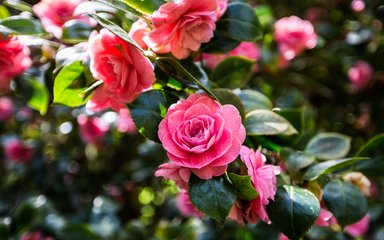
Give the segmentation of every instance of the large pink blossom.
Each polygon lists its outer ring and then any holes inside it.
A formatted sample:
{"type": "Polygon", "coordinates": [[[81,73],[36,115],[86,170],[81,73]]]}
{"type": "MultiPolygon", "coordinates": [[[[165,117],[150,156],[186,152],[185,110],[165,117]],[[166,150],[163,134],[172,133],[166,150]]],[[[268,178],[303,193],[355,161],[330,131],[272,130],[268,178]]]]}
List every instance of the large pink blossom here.
{"type": "Polygon", "coordinates": [[[147,49],[148,47],[146,43],[144,42],[143,38],[148,35],[151,30],[146,21],[145,20],[140,18],[140,19],[133,23],[128,34],[130,38],[134,40],[142,49],[147,49]]]}
{"type": "Polygon", "coordinates": [[[303,20],[296,16],[291,16],[280,19],[274,23],[274,38],[277,42],[279,51],[283,58],[287,60],[291,60],[302,52],[306,49],[310,49],[315,47],[317,43],[317,36],[315,32],[312,23],[306,20],[303,20]]]}
{"type": "Polygon", "coordinates": [[[372,79],[373,74],[373,70],[370,64],[365,61],[361,60],[356,62],[355,62],[352,67],[348,70],[348,76],[352,84],[352,86],[355,91],[359,91],[364,89],[369,84],[371,79],[372,79]]]}
{"type": "Polygon", "coordinates": [[[185,217],[198,217],[200,218],[204,215],[199,211],[197,210],[191,202],[188,194],[185,190],[181,190],[178,194],[176,198],[176,205],[181,214],[185,217]]]}
{"type": "Polygon", "coordinates": [[[79,131],[81,139],[86,143],[93,143],[98,141],[102,139],[107,131],[108,131],[109,127],[101,118],[95,117],[91,117],[87,116],[84,114],[80,114],[77,119],[77,121],[79,125],[79,131]]]}
{"type": "Polygon", "coordinates": [[[175,164],[186,168],[190,168],[192,172],[202,179],[208,179],[223,174],[226,170],[228,164],[236,159],[240,151],[240,147],[245,138],[245,129],[242,124],[242,120],[238,111],[233,105],[223,105],[205,95],[199,94],[194,94],[185,99],[178,102],[170,107],[165,117],[161,122],[159,126],[158,136],[167,152],[169,159],[175,164]]]}
{"type": "Polygon", "coordinates": [[[6,97],[0,97],[0,123],[8,121],[13,115],[13,107],[14,109],[13,103],[11,99],[12,98],[6,97]]]}
{"type": "MultiPolygon", "coordinates": [[[[221,8],[216,0],[176,0],[178,1],[165,3],[156,11],[152,15],[152,20],[154,28],[144,40],[151,49],[158,53],[164,53],[171,52],[177,59],[183,59],[189,56],[192,51],[196,51],[200,48],[201,44],[209,41],[213,36],[213,32],[216,26],[215,22],[218,20],[218,14],[222,14],[221,8]]],[[[219,4],[223,4],[222,0],[219,4]]]]}
{"type": "Polygon", "coordinates": [[[103,81],[103,85],[96,90],[87,105],[88,108],[97,111],[111,107],[115,110],[125,108],[126,103],[133,101],[136,97],[144,91],[150,89],[155,80],[154,69],[151,63],[138,49],[124,41],[106,29],[102,29],[99,34],[91,38],[89,48],[91,61],[90,66],[92,74],[95,79],[103,81]]]}
{"type": "Polygon", "coordinates": [[[64,24],[68,21],[74,19],[92,24],[89,18],[81,15],[74,15],[74,12],[77,6],[83,2],[85,2],[88,0],[41,0],[39,3],[33,6],[33,10],[37,16],[41,19],[42,24],[46,31],[51,32],[56,38],[60,38],[62,34],[62,29],[64,24]]]}
{"type": "Polygon", "coordinates": [[[26,164],[30,162],[33,156],[33,152],[32,147],[29,146],[23,143],[21,140],[17,139],[10,139],[5,141],[4,146],[4,152],[6,159],[12,162],[24,164],[26,164]]]}
{"type": "Polygon", "coordinates": [[[12,78],[20,74],[32,65],[32,61],[29,56],[30,54],[28,47],[22,44],[17,37],[11,37],[7,39],[0,39],[0,93],[4,93],[8,91],[10,82],[12,78]]]}

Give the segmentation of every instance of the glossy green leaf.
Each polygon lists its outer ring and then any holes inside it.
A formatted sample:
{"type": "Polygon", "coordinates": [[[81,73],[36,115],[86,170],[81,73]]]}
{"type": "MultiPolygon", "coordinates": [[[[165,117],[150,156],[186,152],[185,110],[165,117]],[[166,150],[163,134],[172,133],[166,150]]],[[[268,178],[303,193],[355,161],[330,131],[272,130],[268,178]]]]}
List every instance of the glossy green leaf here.
{"type": "Polygon", "coordinates": [[[287,135],[292,135],[297,133],[297,130],[285,119],[279,115],[271,111],[262,109],[260,110],[255,110],[250,112],[246,115],[246,119],[244,124],[248,135],[254,136],[255,135],[280,135],[278,134],[287,135]]]}
{"type": "Polygon", "coordinates": [[[54,97],[53,102],[58,104],[62,104],[71,107],[75,107],[80,106],[86,103],[88,99],[83,97],[83,91],[87,89],[86,84],[81,82],[84,82],[83,71],[84,73],[84,68],[81,62],[78,61],[64,67],[59,73],[56,78],[54,82],[54,97]]]}
{"type": "Polygon", "coordinates": [[[94,0],[94,1],[102,3],[119,10],[124,12],[126,13],[130,13],[139,16],[143,14],[133,8],[129,5],[123,0],[94,0]]]}
{"type": "Polygon", "coordinates": [[[273,107],[273,105],[269,98],[265,96],[265,95],[258,91],[249,89],[245,89],[247,90],[242,90],[238,95],[240,98],[244,106],[245,110],[246,113],[250,112],[254,110],[264,109],[267,110],[271,110],[273,107]]]}
{"type": "Polygon", "coordinates": [[[220,223],[218,224],[224,224],[225,221],[230,210],[234,204],[236,200],[236,196],[233,191],[234,191],[233,186],[223,177],[219,177],[206,180],[201,179],[196,176],[192,174],[190,178],[189,185],[189,193],[190,199],[193,205],[199,210],[208,216],[214,219],[220,223]]]}
{"type": "Polygon", "coordinates": [[[239,2],[229,3],[225,13],[220,19],[217,23],[216,31],[220,32],[222,34],[227,37],[234,39],[238,41],[248,41],[252,42],[257,40],[262,37],[262,33],[260,29],[260,25],[257,17],[255,12],[252,7],[247,4],[239,2]]]}
{"type": "Polygon", "coordinates": [[[123,1],[131,7],[138,11],[139,12],[144,14],[148,14],[150,15],[156,10],[163,4],[166,2],[162,0],[121,0],[123,1]]]}
{"type": "Polygon", "coordinates": [[[207,43],[203,44],[201,48],[203,52],[208,53],[220,54],[221,53],[226,53],[232,50],[238,46],[241,42],[237,40],[224,36],[224,34],[217,31],[214,32],[214,37],[207,43]]]}
{"type": "Polygon", "coordinates": [[[337,220],[340,225],[344,227],[360,220],[367,212],[367,203],[366,199],[360,190],[352,184],[338,180],[333,180],[325,185],[323,192],[323,198],[326,205],[327,209],[331,211],[337,220]]]}
{"type": "Polygon", "coordinates": [[[17,0],[6,0],[2,3],[6,6],[10,7],[19,11],[22,11],[33,12],[32,7],[29,3],[23,1],[17,0]]]}
{"type": "Polygon", "coordinates": [[[320,204],[314,194],[308,190],[293,186],[285,185],[278,188],[275,196],[275,200],[270,202],[267,206],[267,213],[272,223],[282,232],[292,240],[299,240],[303,234],[309,230],[309,229],[314,223],[320,212],[320,204]]]}
{"type": "Polygon", "coordinates": [[[358,157],[368,157],[371,159],[356,164],[355,169],[361,171],[365,174],[369,176],[382,176],[384,173],[384,134],[379,134],[370,139],[367,143],[362,146],[361,147],[356,155],[358,157]]]}
{"type": "Polygon", "coordinates": [[[283,160],[289,171],[290,172],[297,172],[304,168],[305,168],[312,164],[316,159],[314,156],[308,153],[299,151],[295,151],[289,148],[284,147],[286,148],[281,149],[280,156],[282,160],[283,160]]]}
{"type": "Polygon", "coordinates": [[[7,18],[11,15],[10,14],[7,8],[1,5],[0,6],[0,20],[6,18],[7,18]]]}
{"type": "Polygon", "coordinates": [[[28,106],[40,112],[41,115],[43,115],[47,112],[50,98],[49,97],[49,92],[45,85],[37,81],[31,80],[30,83],[32,87],[33,91],[32,97],[27,101],[28,106]]]}
{"type": "Polygon", "coordinates": [[[348,153],[350,149],[351,137],[341,134],[328,132],[330,133],[320,133],[314,136],[308,143],[305,150],[309,153],[320,159],[336,159],[344,157],[348,153]]]}
{"type": "Polygon", "coordinates": [[[40,22],[34,19],[31,19],[18,16],[14,16],[0,20],[0,25],[4,26],[14,31],[18,34],[25,35],[42,35],[47,34],[45,30],[43,28],[40,22]]]}
{"type": "Polygon", "coordinates": [[[258,193],[252,183],[251,180],[250,176],[246,175],[238,175],[233,173],[229,173],[228,176],[233,186],[237,191],[237,197],[244,200],[250,200],[255,199],[258,195],[258,193]]]}
{"type": "Polygon", "coordinates": [[[90,34],[93,30],[93,28],[89,26],[90,25],[86,23],[81,21],[72,20],[67,22],[66,22],[63,27],[63,31],[61,39],[65,42],[68,43],[73,44],[81,42],[88,41],[88,39],[90,34]]]}
{"type": "Polygon", "coordinates": [[[311,181],[315,180],[319,177],[333,172],[340,169],[350,166],[358,162],[363,160],[367,160],[369,158],[345,158],[347,159],[330,160],[316,164],[308,169],[305,173],[303,177],[304,180],[311,181]]]}
{"type": "Polygon", "coordinates": [[[244,111],[244,107],[241,101],[237,95],[233,93],[234,92],[228,89],[213,89],[212,91],[219,100],[219,101],[222,105],[229,104],[230,104],[236,107],[242,117],[243,119],[244,117],[245,112],[244,111]]]}
{"type": "Polygon", "coordinates": [[[234,56],[228,58],[223,61],[216,67],[212,73],[211,77],[212,81],[219,85],[221,87],[233,89],[240,88],[248,82],[250,77],[252,73],[252,68],[255,62],[253,60],[243,57],[238,56],[234,56]]]}
{"type": "Polygon", "coordinates": [[[170,105],[178,101],[178,98],[174,95],[168,92],[160,90],[152,90],[143,93],[133,102],[129,106],[133,120],[134,121],[139,132],[149,139],[154,141],[159,142],[158,136],[157,134],[158,130],[158,126],[163,118],[164,118],[170,105]]]}

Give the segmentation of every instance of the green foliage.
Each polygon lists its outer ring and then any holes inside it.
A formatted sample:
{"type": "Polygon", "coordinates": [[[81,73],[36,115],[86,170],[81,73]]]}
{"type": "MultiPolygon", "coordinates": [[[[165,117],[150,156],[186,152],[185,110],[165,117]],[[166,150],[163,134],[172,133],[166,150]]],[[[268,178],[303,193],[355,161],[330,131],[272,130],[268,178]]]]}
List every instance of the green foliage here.
{"type": "Polygon", "coordinates": [[[89,37],[90,34],[93,30],[87,23],[79,21],[70,21],[65,24],[63,28],[62,39],[64,41],[67,43],[73,43],[71,44],[87,41],[89,37]]]}
{"type": "Polygon", "coordinates": [[[0,20],[6,18],[7,18],[11,15],[10,14],[6,7],[5,7],[1,5],[0,6],[0,20]]]}
{"type": "Polygon", "coordinates": [[[245,113],[248,113],[254,110],[263,109],[267,110],[271,110],[273,107],[273,105],[269,98],[265,96],[265,95],[258,91],[249,89],[244,89],[246,90],[241,90],[241,91],[238,95],[241,100],[243,104],[245,109],[245,113]]]}
{"type": "Polygon", "coordinates": [[[336,159],[344,157],[349,152],[351,139],[348,136],[336,133],[319,133],[310,140],[306,147],[306,151],[311,154],[320,159],[336,159]]]}
{"type": "Polygon", "coordinates": [[[237,197],[244,200],[251,200],[255,199],[258,195],[258,193],[252,184],[250,176],[246,175],[238,175],[233,173],[229,173],[228,176],[234,188],[236,189],[237,193],[237,197]]]}
{"type": "Polygon", "coordinates": [[[316,159],[313,155],[312,155],[308,153],[299,151],[296,151],[292,149],[286,147],[282,149],[281,148],[280,155],[281,159],[283,160],[289,172],[297,172],[307,167],[317,160],[316,159]]]}
{"type": "Polygon", "coordinates": [[[14,34],[21,35],[33,35],[42,36],[47,34],[43,28],[40,22],[34,19],[16,16],[13,16],[8,18],[2,19],[0,21],[0,25],[12,30],[14,34]]]}
{"type": "Polygon", "coordinates": [[[217,89],[213,89],[212,92],[218,99],[219,101],[222,105],[229,104],[230,104],[236,107],[242,117],[244,118],[244,113],[245,115],[244,108],[244,107],[239,97],[230,90],[228,89],[221,88],[217,89]]]}
{"type": "Polygon", "coordinates": [[[123,2],[124,2],[139,12],[143,13],[144,14],[151,14],[156,10],[163,4],[166,2],[162,0],[139,0],[141,1],[133,0],[123,0],[123,2]]]}
{"type": "Polygon", "coordinates": [[[308,190],[292,186],[285,185],[278,188],[275,196],[275,200],[270,202],[267,206],[267,212],[270,219],[275,226],[282,232],[291,239],[296,240],[300,239],[303,234],[309,230],[317,218],[320,212],[320,205],[315,195],[308,190]]]}
{"type": "Polygon", "coordinates": [[[369,176],[377,176],[375,177],[381,176],[384,172],[384,134],[379,134],[370,139],[367,143],[362,146],[361,147],[356,155],[358,157],[367,157],[371,158],[367,161],[365,161],[356,164],[355,169],[363,172],[369,176]]]}

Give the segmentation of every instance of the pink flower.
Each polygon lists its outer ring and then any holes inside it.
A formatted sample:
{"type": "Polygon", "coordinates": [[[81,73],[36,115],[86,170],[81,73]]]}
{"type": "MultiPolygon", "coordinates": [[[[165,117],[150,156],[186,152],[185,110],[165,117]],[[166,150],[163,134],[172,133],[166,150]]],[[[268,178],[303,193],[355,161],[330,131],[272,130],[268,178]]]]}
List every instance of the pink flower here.
{"type": "Polygon", "coordinates": [[[180,167],[180,166],[173,163],[165,163],[161,165],[160,165],[158,169],[155,173],[156,178],[161,176],[169,180],[173,180],[176,184],[178,186],[182,189],[188,190],[188,184],[191,172],[192,171],[188,168],[180,167]]]}
{"type": "Polygon", "coordinates": [[[136,42],[142,49],[146,50],[148,47],[146,43],[144,42],[143,38],[148,35],[151,30],[147,23],[142,19],[140,17],[140,19],[133,23],[130,30],[128,34],[128,36],[136,42]]]}
{"type": "Polygon", "coordinates": [[[107,131],[108,131],[108,126],[101,118],[95,117],[89,117],[83,114],[80,114],[77,119],[77,121],[79,125],[79,130],[81,139],[86,143],[93,143],[98,141],[102,139],[107,131]]]}
{"type": "Polygon", "coordinates": [[[344,228],[344,232],[345,232],[354,237],[355,238],[359,238],[357,237],[363,236],[368,232],[370,220],[370,215],[368,214],[366,214],[361,220],[353,224],[349,225],[344,228]]]}
{"type": "Polygon", "coordinates": [[[199,211],[197,210],[191,202],[189,196],[187,192],[183,190],[181,190],[176,198],[176,205],[181,214],[185,217],[196,217],[200,218],[204,215],[199,211]]]}
{"type": "Polygon", "coordinates": [[[181,59],[187,58],[192,51],[196,51],[200,48],[201,44],[209,41],[213,36],[213,32],[216,26],[215,24],[219,10],[218,3],[214,0],[177,0],[179,1],[164,3],[159,9],[153,13],[152,18],[154,29],[144,39],[148,46],[158,53],[164,53],[171,52],[176,58],[181,59]]]}
{"type": "Polygon", "coordinates": [[[11,79],[16,76],[20,74],[32,65],[32,61],[29,56],[30,54],[28,47],[21,44],[17,37],[12,37],[7,39],[0,39],[0,93],[8,92],[11,79]]]}
{"type": "Polygon", "coordinates": [[[257,220],[259,218],[265,222],[269,223],[270,221],[266,212],[265,207],[269,202],[269,199],[274,200],[274,196],[276,192],[276,175],[280,174],[281,170],[280,167],[268,164],[265,164],[265,158],[262,154],[260,150],[255,151],[246,147],[247,146],[241,146],[240,157],[243,162],[247,168],[248,175],[249,175],[254,186],[258,193],[258,196],[254,200],[250,201],[246,209],[245,213],[245,217],[249,223],[255,223],[257,220]]]}
{"type": "Polygon", "coordinates": [[[42,233],[39,231],[34,231],[36,232],[32,232],[24,233],[20,238],[20,240],[54,240],[54,238],[50,237],[43,237],[42,233]]]}
{"type": "Polygon", "coordinates": [[[118,115],[116,125],[117,123],[117,127],[118,131],[123,133],[125,132],[129,133],[133,133],[137,131],[136,127],[131,116],[129,109],[125,108],[124,109],[120,109],[118,115]]]}
{"type": "Polygon", "coordinates": [[[228,2],[228,0],[217,0],[218,7],[217,12],[217,19],[221,18],[224,14],[227,8],[228,2]]]}
{"type": "Polygon", "coordinates": [[[9,120],[13,115],[13,107],[14,109],[13,103],[11,99],[7,97],[1,97],[0,100],[0,122],[5,122],[9,120]]]}
{"type": "Polygon", "coordinates": [[[18,139],[9,139],[11,140],[7,140],[4,144],[4,153],[7,160],[17,163],[25,164],[30,162],[32,158],[33,155],[32,148],[24,144],[18,139]]]}
{"type": "Polygon", "coordinates": [[[351,7],[353,11],[359,13],[357,12],[362,12],[365,8],[365,2],[362,0],[353,0],[351,3],[351,7]]]}
{"type": "Polygon", "coordinates": [[[175,164],[186,168],[190,168],[192,172],[202,179],[209,179],[215,176],[222,175],[226,170],[228,164],[236,159],[240,151],[240,147],[245,138],[245,129],[242,124],[242,120],[238,111],[233,105],[223,105],[205,95],[199,94],[193,94],[186,99],[172,105],[169,109],[165,117],[161,122],[159,126],[158,136],[167,152],[169,159],[175,164]]]}
{"type": "Polygon", "coordinates": [[[331,212],[324,208],[321,208],[320,213],[314,224],[318,226],[330,226],[330,221],[333,216],[333,214],[331,212]]]}
{"type": "Polygon", "coordinates": [[[62,30],[63,26],[66,22],[70,20],[75,19],[88,23],[92,26],[90,19],[84,16],[77,16],[73,14],[77,6],[83,2],[86,2],[86,0],[41,0],[39,3],[33,6],[33,10],[37,16],[41,19],[42,24],[46,31],[51,32],[56,38],[60,38],[62,34],[62,30]]]}
{"type": "Polygon", "coordinates": [[[210,69],[213,69],[224,60],[229,57],[232,56],[242,56],[250,59],[255,60],[259,59],[261,55],[261,51],[257,44],[253,43],[246,42],[242,42],[240,45],[231,51],[225,54],[203,54],[202,56],[203,60],[202,60],[205,65],[210,69]]]}
{"type": "Polygon", "coordinates": [[[102,29],[99,34],[91,38],[89,48],[91,61],[90,65],[91,71],[95,79],[103,81],[103,85],[96,90],[87,105],[88,108],[93,110],[98,111],[111,107],[117,111],[122,108],[126,108],[125,104],[131,102],[144,91],[150,89],[155,80],[154,69],[151,63],[138,49],[124,41],[110,32],[106,29],[102,29]]]}
{"type": "Polygon", "coordinates": [[[363,90],[369,83],[372,78],[373,74],[373,70],[370,64],[364,61],[360,60],[355,63],[354,64],[348,71],[348,76],[352,84],[354,90],[357,91],[363,90]]]}
{"type": "Polygon", "coordinates": [[[291,60],[302,52],[306,49],[310,49],[315,47],[317,43],[317,36],[314,31],[314,27],[309,21],[303,20],[296,16],[289,16],[281,19],[275,22],[274,27],[275,29],[274,34],[274,38],[278,44],[279,51],[282,56],[287,60],[291,60]]]}

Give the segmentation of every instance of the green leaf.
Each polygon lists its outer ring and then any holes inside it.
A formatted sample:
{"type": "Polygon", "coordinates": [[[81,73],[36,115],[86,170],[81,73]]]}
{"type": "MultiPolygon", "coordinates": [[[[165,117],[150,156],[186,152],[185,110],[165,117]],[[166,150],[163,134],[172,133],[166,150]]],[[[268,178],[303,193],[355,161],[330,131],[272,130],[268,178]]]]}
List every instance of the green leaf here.
{"type": "Polygon", "coordinates": [[[251,180],[250,176],[246,175],[238,175],[233,173],[229,173],[228,176],[233,186],[237,191],[237,197],[244,200],[251,200],[255,199],[258,195],[258,193],[252,183],[251,180]]]}
{"type": "Polygon", "coordinates": [[[360,158],[356,157],[354,158],[350,158],[334,160],[331,160],[316,164],[308,169],[305,173],[303,177],[304,180],[311,181],[315,180],[319,177],[323,175],[325,175],[335,171],[352,165],[356,163],[357,162],[368,159],[369,158],[360,158]]]}
{"type": "Polygon", "coordinates": [[[174,95],[168,92],[160,90],[152,90],[143,93],[133,102],[128,105],[131,111],[131,115],[134,121],[139,132],[149,139],[154,141],[159,142],[158,136],[157,134],[158,130],[158,126],[163,118],[164,118],[170,105],[178,101],[178,98],[174,95]]]}
{"type": "Polygon", "coordinates": [[[163,4],[166,2],[162,0],[122,0],[128,5],[136,10],[141,13],[150,15],[156,10],[163,4]]]}
{"type": "Polygon", "coordinates": [[[143,49],[139,46],[129,37],[127,32],[119,26],[112,22],[107,19],[103,18],[98,15],[93,13],[86,14],[95,20],[102,26],[110,31],[119,37],[123,40],[130,44],[134,46],[142,52],[143,52],[143,49]]]}
{"type": "Polygon", "coordinates": [[[370,160],[361,162],[356,164],[355,170],[360,171],[369,176],[382,176],[384,173],[384,134],[379,134],[370,139],[367,143],[362,146],[361,147],[356,155],[358,157],[367,157],[371,158],[370,160]]]}
{"type": "Polygon", "coordinates": [[[237,56],[232,56],[234,57],[229,57],[220,63],[213,71],[211,77],[212,81],[219,85],[220,87],[234,89],[243,87],[249,80],[252,73],[252,67],[254,64],[256,62],[248,58],[237,56]]]}
{"type": "Polygon", "coordinates": [[[22,11],[33,12],[32,7],[30,4],[23,1],[17,0],[5,0],[3,4],[6,6],[10,7],[19,11],[22,11]]]}
{"type": "Polygon", "coordinates": [[[337,133],[333,133],[320,133],[314,136],[309,142],[306,147],[305,151],[311,154],[320,159],[336,159],[344,157],[348,153],[350,149],[351,138],[345,135],[337,133]]]}
{"type": "Polygon", "coordinates": [[[8,18],[10,15],[10,14],[7,8],[1,5],[0,6],[0,19],[8,18]]]}
{"type": "Polygon", "coordinates": [[[280,134],[285,135],[292,135],[297,133],[297,130],[284,118],[277,114],[273,112],[268,110],[261,109],[259,110],[255,110],[250,112],[246,115],[246,119],[244,124],[248,135],[254,136],[257,135],[276,135],[280,134]]]}
{"type": "Polygon", "coordinates": [[[139,16],[140,16],[143,14],[133,8],[129,5],[123,0],[94,0],[94,1],[102,3],[112,7],[115,9],[117,9],[126,13],[133,14],[139,16]]]}
{"type": "Polygon", "coordinates": [[[60,239],[65,240],[101,240],[101,238],[92,231],[89,225],[85,224],[69,224],[65,226],[63,230],[59,233],[60,239]]]}
{"type": "Polygon", "coordinates": [[[67,22],[66,22],[63,27],[63,31],[61,39],[65,42],[68,43],[73,44],[81,42],[88,41],[88,39],[90,34],[93,30],[93,28],[89,26],[90,25],[86,23],[81,21],[72,20],[67,22]]]}
{"type": "Polygon", "coordinates": [[[22,202],[16,209],[14,218],[18,230],[21,231],[30,228],[33,223],[38,216],[38,212],[36,208],[31,204],[27,202],[22,202]]]}
{"type": "Polygon", "coordinates": [[[324,187],[323,198],[327,208],[331,211],[337,220],[340,225],[344,227],[360,220],[367,212],[367,203],[366,199],[360,190],[352,184],[338,180],[333,180],[324,187]]]}
{"type": "Polygon", "coordinates": [[[229,3],[225,13],[220,19],[217,23],[216,31],[226,37],[234,39],[238,41],[247,41],[251,42],[259,40],[262,36],[262,33],[260,29],[260,25],[257,17],[255,12],[252,7],[247,4],[239,2],[229,3]]]}
{"type": "Polygon", "coordinates": [[[34,19],[31,19],[18,16],[14,16],[0,20],[0,25],[4,26],[15,31],[15,33],[23,35],[44,35],[48,33],[43,29],[43,28],[40,22],[34,19]]]}
{"type": "Polygon", "coordinates": [[[82,105],[87,102],[88,98],[83,99],[83,91],[87,89],[86,84],[82,84],[80,80],[84,80],[83,74],[84,68],[81,62],[78,61],[64,67],[59,73],[56,78],[54,82],[54,97],[53,102],[58,104],[62,104],[71,107],[77,107],[82,105]]]}
{"type": "Polygon", "coordinates": [[[320,212],[320,205],[315,195],[311,191],[293,186],[284,185],[278,188],[275,196],[275,200],[269,203],[266,210],[271,221],[276,227],[288,237],[293,240],[298,240],[314,223],[320,212]]]}
{"type": "Polygon", "coordinates": [[[49,92],[45,85],[37,81],[31,79],[30,83],[32,87],[33,90],[33,94],[31,98],[27,101],[28,106],[40,112],[41,115],[44,115],[47,111],[49,104],[49,100],[50,100],[49,96],[49,92]]]}
{"type": "Polygon", "coordinates": [[[231,38],[224,36],[224,34],[216,31],[214,33],[214,37],[207,43],[203,44],[201,48],[203,52],[208,53],[212,53],[217,54],[222,53],[226,53],[232,50],[238,46],[241,42],[231,38]]]}
{"type": "Polygon", "coordinates": [[[222,225],[225,221],[230,210],[234,204],[236,200],[236,195],[233,193],[232,186],[224,177],[213,178],[208,180],[203,180],[192,174],[190,178],[189,185],[189,193],[190,199],[193,205],[199,210],[208,216],[216,220],[222,225]]]}
{"type": "Polygon", "coordinates": [[[219,101],[222,105],[229,104],[233,105],[236,107],[240,114],[243,119],[244,119],[244,107],[241,101],[238,96],[234,94],[231,90],[227,89],[213,89],[212,91],[219,100],[219,101]]]}
{"type": "Polygon", "coordinates": [[[304,168],[305,168],[312,164],[317,159],[312,155],[310,154],[305,152],[295,151],[289,148],[285,148],[287,147],[281,149],[280,156],[282,160],[283,160],[289,171],[290,172],[297,172],[304,168]]]}
{"type": "Polygon", "coordinates": [[[254,110],[265,109],[265,110],[269,110],[273,108],[273,105],[269,98],[265,96],[265,95],[258,91],[249,89],[245,89],[247,90],[242,90],[238,95],[240,98],[244,106],[246,114],[254,110]]]}

